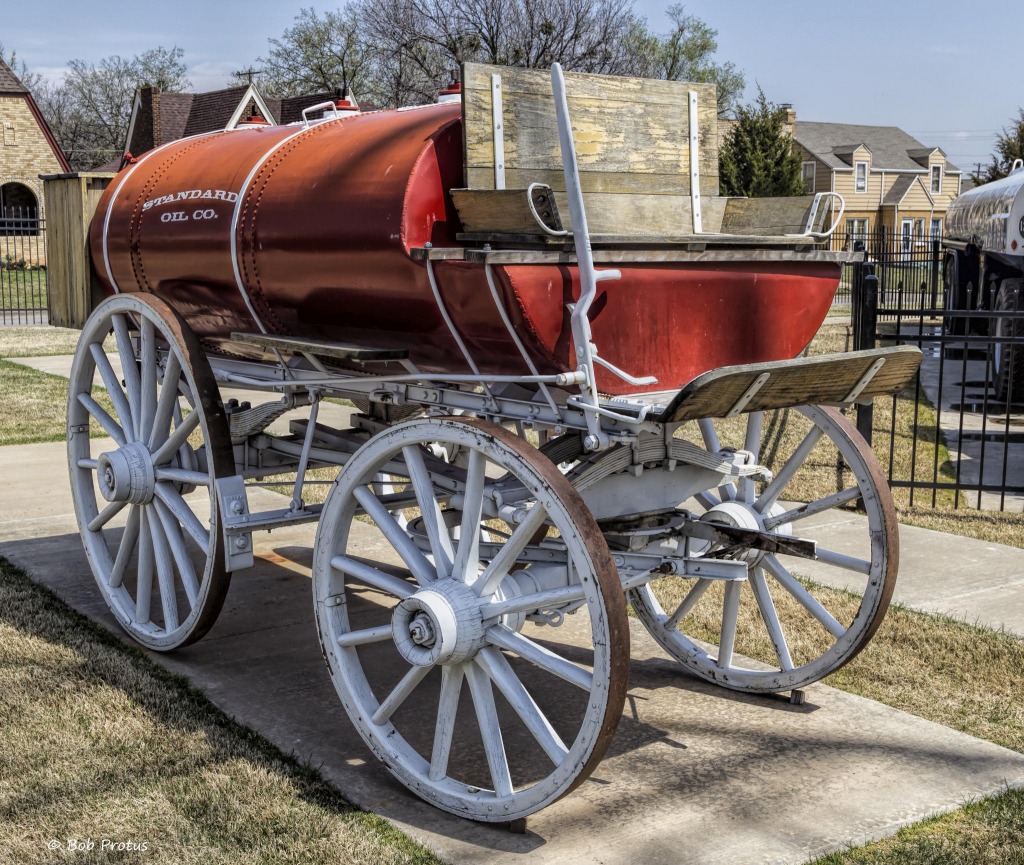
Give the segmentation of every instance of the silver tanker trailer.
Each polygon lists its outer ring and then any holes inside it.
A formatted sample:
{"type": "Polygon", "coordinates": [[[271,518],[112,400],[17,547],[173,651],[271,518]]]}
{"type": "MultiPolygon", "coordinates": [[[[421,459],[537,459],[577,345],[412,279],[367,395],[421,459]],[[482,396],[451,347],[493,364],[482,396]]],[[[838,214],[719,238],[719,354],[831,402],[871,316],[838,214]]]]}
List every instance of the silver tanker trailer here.
{"type": "Polygon", "coordinates": [[[983,334],[992,339],[992,377],[997,399],[1017,403],[1024,401],[1024,267],[1024,162],[1018,158],[1008,176],[965,192],[952,203],[947,213],[943,241],[945,252],[944,266],[947,309],[961,310],[969,314],[947,318],[947,332],[958,335],[983,334]]]}

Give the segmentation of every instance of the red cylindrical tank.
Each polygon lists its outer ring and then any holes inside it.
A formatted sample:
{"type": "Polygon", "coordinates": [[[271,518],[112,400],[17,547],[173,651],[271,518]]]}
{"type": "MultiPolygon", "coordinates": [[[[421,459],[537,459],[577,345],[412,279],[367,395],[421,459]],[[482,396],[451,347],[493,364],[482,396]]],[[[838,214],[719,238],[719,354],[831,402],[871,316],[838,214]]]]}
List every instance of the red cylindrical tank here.
{"type": "MultiPolygon", "coordinates": [[[[401,110],[358,114],[305,126],[254,126],[180,140],[150,152],[115,178],[99,204],[90,235],[93,264],[109,291],[150,291],[172,303],[214,350],[224,346],[231,331],[272,333],[409,349],[411,360],[426,371],[468,372],[467,365],[438,308],[424,264],[411,258],[413,248],[456,246],[460,224],[448,190],[464,185],[460,105],[449,103],[401,110]]],[[[838,264],[811,261],[713,264],[623,264],[621,281],[601,283],[591,314],[595,340],[603,357],[634,375],[657,375],[655,390],[676,388],[703,371],[723,365],[794,357],[807,344],[826,313],[839,278],[838,264]]],[[[579,296],[578,272],[573,265],[520,265],[494,268],[504,309],[541,374],[575,368],[567,306],[579,296]]],[[[486,373],[516,374],[528,371],[487,287],[482,265],[446,260],[435,265],[440,294],[477,366],[486,373]]],[[[638,390],[600,369],[599,387],[614,395],[638,390]]]]}

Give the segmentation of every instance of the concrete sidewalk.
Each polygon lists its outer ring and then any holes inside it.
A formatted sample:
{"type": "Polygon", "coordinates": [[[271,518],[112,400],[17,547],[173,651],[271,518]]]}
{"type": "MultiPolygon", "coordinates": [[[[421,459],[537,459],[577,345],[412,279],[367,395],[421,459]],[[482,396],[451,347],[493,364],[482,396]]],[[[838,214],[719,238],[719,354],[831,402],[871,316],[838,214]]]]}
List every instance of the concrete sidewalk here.
{"type": "MultiPolygon", "coordinates": [[[[294,527],[259,536],[257,568],[236,575],[221,618],[204,641],[173,654],[152,656],[157,663],[184,675],[229,714],[321,770],[353,803],[381,814],[452,862],[463,863],[699,863],[798,862],[827,850],[888,834],[902,825],[1024,781],[1024,756],[823,685],[809,689],[805,706],[792,706],[782,698],[749,698],[686,678],[632,620],[631,685],[626,711],[609,754],[591,778],[569,796],[530,819],[525,836],[460,820],[427,806],[400,787],[368,751],[342,710],[319,653],[308,580],[314,527],[294,527]]],[[[0,555],[17,563],[79,610],[120,634],[94,584],[83,554],[70,502],[63,443],[0,447],[0,555]]],[[[948,573],[947,600],[972,619],[983,616],[975,601],[985,597],[1004,623],[1024,632],[1024,616],[1008,614],[1007,596],[1020,590],[1019,551],[912,529],[906,535],[904,593],[933,596],[937,572],[948,573]],[[979,590],[967,598],[954,586],[957,576],[979,590]]],[[[369,554],[378,541],[374,528],[356,523],[369,554]]],[[[836,538],[849,527],[823,526],[836,538]]]]}

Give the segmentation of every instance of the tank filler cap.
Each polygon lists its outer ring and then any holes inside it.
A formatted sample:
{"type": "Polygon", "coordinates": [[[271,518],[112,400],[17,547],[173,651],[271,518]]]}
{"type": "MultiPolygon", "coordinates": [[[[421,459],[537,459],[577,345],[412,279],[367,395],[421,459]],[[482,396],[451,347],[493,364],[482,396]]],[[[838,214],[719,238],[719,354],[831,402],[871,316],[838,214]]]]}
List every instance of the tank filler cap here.
{"type": "Polygon", "coordinates": [[[335,106],[334,110],[328,109],[323,112],[323,119],[332,119],[338,116],[347,116],[360,113],[360,108],[353,95],[350,89],[342,95],[340,88],[336,93],[335,106]]]}
{"type": "Polygon", "coordinates": [[[457,74],[453,71],[451,79],[446,88],[438,92],[436,103],[444,103],[457,102],[461,101],[462,93],[461,83],[458,79],[457,74]]]}

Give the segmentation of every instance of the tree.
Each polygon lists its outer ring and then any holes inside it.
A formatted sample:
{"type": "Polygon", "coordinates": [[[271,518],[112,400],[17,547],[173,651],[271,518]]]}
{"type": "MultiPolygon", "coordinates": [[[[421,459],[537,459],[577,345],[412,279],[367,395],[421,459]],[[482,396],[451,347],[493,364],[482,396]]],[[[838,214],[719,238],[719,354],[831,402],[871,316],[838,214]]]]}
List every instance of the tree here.
{"type": "Polygon", "coordinates": [[[720,109],[730,106],[744,86],[743,77],[731,63],[715,63],[716,32],[677,5],[668,10],[675,28],[663,37],[653,33],[633,10],[633,0],[355,0],[336,13],[321,14],[305,8],[280,38],[269,40],[270,51],[258,61],[263,67],[259,83],[274,95],[289,95],[302,91],[351,87],[358,99],[369,98],[382,107],[431,101],[450,73],[467,61],[545,69],[557,61],[570,71],[712,81],[719,85],[720,109]]]}
{"type": "Polygon", "coordinates": [[[85,170],[98,166],[119,156],[124,149],[136,89],[145,85],[168,91],[181,91],[191,86],[183,59],[184,51],[179,48],[165,49],[159,46],[129,58],[113,55],[94,64],[81,60],[71,60],[62,79],[54,84],[43,83],[36,94],[41,110],[74,169],[85,170]]]}
{"type": "Polygon", "coordinates": [[[667,14],[675,27],[669,33],[659,36],[649,32],[645,24],[631,34],[633,66],[631,73],[643,77],[716,84],[719,115],[735,110],[737,100],[746,85],[744,75],[730,62],[719,64],[713,59],[717,48],[717,31],[695,16],[686,14],[684,6],[677,4],[667,8],[667,14]]]}
{"type": "Polygon", "coordinates": [[[1024,108],[1018,110],[1018,117],[1012,121],[1008,127],[1004,127],[997,136],[995,151],[988,166],[970,175],[975,184],[981,184],[1000,179],[1008,175],[1015,160],[1024,158],[1024,108]]]}
{"type": "Polygon", "coordinates": [[[4,44],[0,41],[0,60],[4,61],[29,91],[34,93],[43,83],[42,75],[30,71],[25,62],[18,59],[17,52],[13,48],[9,53],[5,48],[4,44]]]}
{"type": "MultiPolygon", "coordinates": [[[[286,29],[280,38],[268,40],[269,52],[257,61],[261,68],[255,79],[262,90],[270,96],[283,97],[340,89],[344,92],[350,89],[357,93],[366,88],[370,65],[366,41],[363,37],[356,7],[350,3],[341,9],[320,14],[313,8],[301,9],[292,27],[286,29]]],[[[234,80],[241,83],[248,79],[247,73],[235,73],[234,80]]]]}
{"type": "Polygon", "coordinates": [[[752,105],[738,106],[736,126],[723,144],[720,153],[720,179],[724,195],[756,197],[787,196],[805,194],[805,188],[801,176],[801,160],[792,150],[791,138],[784,130],[785,110],[770,102],[759,86],[757,100],[752,105]]]}

